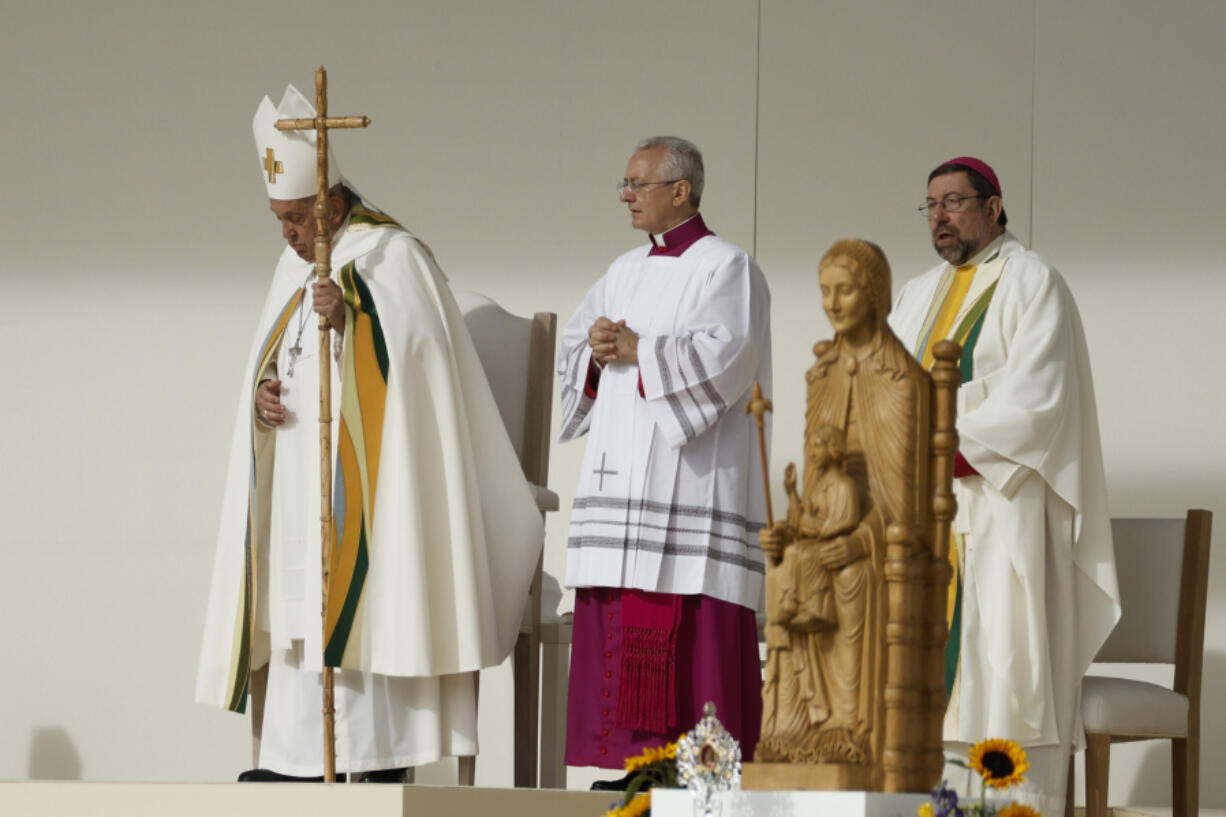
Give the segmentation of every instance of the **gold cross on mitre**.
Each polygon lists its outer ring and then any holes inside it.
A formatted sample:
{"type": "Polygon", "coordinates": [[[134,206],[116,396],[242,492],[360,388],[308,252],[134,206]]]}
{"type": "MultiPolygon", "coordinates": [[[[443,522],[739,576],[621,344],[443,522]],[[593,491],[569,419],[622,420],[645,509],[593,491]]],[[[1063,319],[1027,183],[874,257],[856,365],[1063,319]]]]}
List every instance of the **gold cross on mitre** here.
{"type": "Polygon", "coordinates": [[[271,184],[276,182],[276,174],[280,173],[284,173],[282,162],[275,159],[273,148],[267,148],[264,166],[268,176],[268,180],[271,184]]]}

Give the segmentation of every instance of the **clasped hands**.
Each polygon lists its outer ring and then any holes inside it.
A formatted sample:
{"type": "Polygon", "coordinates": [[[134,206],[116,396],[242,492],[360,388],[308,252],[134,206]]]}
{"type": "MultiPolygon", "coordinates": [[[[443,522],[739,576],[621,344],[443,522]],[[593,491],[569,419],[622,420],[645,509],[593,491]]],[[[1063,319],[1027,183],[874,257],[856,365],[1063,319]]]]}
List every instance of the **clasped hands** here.
{"type": "Polygon", "coordinates": [[[615,322],[604,316],[597,318],[589,330],[589,345],[592,350],[592,357],[601,367],[611,361],[620,361],[637,365],[638,361],[637,349],[639,336],[627,327],[624,319],[615,322]]]}
{"type": "MultiPolygon", "coordinates": [[[[345,326],[345,305],[341,288],[333,279],[326,279],[312,283],[313,310],[318,314],[327,318],[332,330],[341,334],[345,326]]],[[[255,407],[260,418],[270,426],[279,426],[285,424],[287,411],[279,398],[282,382],[278,379],[263,380],[257,387],[255,395],[255,407]]]]}

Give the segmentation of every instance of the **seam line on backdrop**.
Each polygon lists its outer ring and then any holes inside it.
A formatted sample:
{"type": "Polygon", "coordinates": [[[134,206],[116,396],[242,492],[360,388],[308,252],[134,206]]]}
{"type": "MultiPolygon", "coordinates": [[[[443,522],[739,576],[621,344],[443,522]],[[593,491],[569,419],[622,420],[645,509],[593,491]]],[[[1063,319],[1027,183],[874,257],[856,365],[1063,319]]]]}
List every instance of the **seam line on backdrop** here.
{"type": "Polygon", "coordinates": [[[1032,65],[1031,78],[1030,175],[1031,191],[1029,205],[1029,219],[1030,239],[1027,245],[1032,248],[1036,247],[1035,238],[1035,231],[1034,210],[1036,173],[1035,168],[1036,112],[1037,60],[1038,25],[1037,0],[1032,1],[1032,65]]]}
{"type": "Polygon", "coordinates": [[[760,115],[761,83],[761,40],[762,18],[762,0],[758,0],[757,7],[757,21],[755,59],[755,101],[754,140],[753,193],[753,207],[752,256],[757,259],[758,216],[759,210],[759,167],[760,115]]]}

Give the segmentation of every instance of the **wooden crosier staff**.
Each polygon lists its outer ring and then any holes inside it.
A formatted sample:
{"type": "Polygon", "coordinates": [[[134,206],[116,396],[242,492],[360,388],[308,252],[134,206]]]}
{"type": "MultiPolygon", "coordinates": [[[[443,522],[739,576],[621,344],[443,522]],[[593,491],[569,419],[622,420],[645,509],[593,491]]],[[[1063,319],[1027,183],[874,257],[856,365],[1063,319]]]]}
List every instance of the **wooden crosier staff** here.
{"type": "MultiPolygon", "coordinates": [[[[371,122],[366,116],[327,117],[326,70],[320,65],[315,75],[316,97],[316,116],[312,119],[286,119],[275,122],[277,130],[314,130],[317,138],[317,193],[314,211],[316,225],[314,264],[317,282],[329,279],[331,271],[330,259],[331,247],[330,212],[328,182],[328,130],[332,128],[367,127],[371,122]]],[[[333,547],[331,429],[331,407],[330,324],[325,315],[319,315],[320,411],[321,539],[322,561],[322,625],[325,650],[327,642],[328,591],[333,547]]],[[[325,782],[335,782],[335,720],[333,670],[324,662],[323,673],[324,777],[325,782]]]]}
{"type": "Polygon", "coordinates": [[[774,527],[773,513],[764,432],[764,412],[773,411],[773,407],[770,401],[763,398],[759,383],[755,381],[751,397],[746,406],[746,414],[754,414],[756,420],[763,477],[768,529],[774,527]]]}

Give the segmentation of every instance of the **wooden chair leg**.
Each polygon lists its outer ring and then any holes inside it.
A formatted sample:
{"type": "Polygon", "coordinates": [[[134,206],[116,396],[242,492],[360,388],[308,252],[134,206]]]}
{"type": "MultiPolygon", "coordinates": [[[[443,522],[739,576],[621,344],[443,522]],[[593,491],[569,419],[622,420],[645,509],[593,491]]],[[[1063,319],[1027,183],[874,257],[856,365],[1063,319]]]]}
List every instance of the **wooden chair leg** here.
{"type": "Polygon", "coordinates": [[[514,740],[513,785],[517,788],[537,788],[539,784],[540,668],[540,609],[542,562],[540,558],[529,594],[529,604],[526,613],[528,632],[520,632],[513,652],[514,690],[514,740]]]}
{"type": "Polygon", "coordinates": [[[458,762],[458,782],[460,786],[473,786],[475,782],[475,756],[461,756],[457,758],[458,762]]]}
{"type": "Polygon", "coordinates": [[[1099,733],[1087,733],[1086,738],[1087,742],[1085,760],[1086,817],[1108,817],[1108,790],[1110,755],[1110,735],[1099,733]]]}
{"type": "Polygon", "coordinates": [[[1070,752],[1068,763],[1068,767],[1066,787],[1065,809],[1064,811],[1065,817],[1074,817],[1075,783],[1075,753],[1070,752]]]}
{"type": "Polygon", "coordinates": [[[1185,739],[1172,739],[1171,744],[1172,770],[1172,817],[1192,817],[1198,814],[1199,800],[1199,754],[1198,737],[1192,736],[1185,739]]]}
{"type": "Polygon", "coordinates": [[[561,643],[555,638],[543,644],[541,676],[541,728],[540,735],[541,749],[540,784],[542,788],[567,789],[567,770],[564,762],[566,735],[566,704],[568,692],[569,660],[570,642],[561,643]]]}

